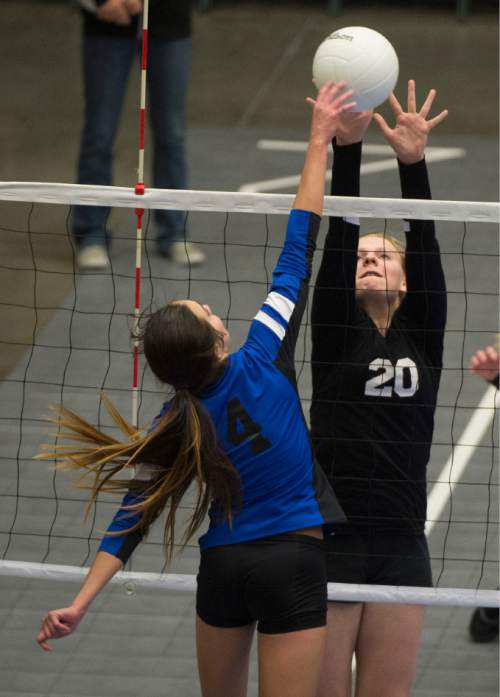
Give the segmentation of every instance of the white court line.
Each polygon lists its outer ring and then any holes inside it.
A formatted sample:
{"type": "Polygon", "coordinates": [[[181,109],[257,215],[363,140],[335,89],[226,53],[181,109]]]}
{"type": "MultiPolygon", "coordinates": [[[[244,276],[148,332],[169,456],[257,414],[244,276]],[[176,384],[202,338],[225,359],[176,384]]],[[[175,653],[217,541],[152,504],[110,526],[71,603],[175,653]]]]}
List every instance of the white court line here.
{"type": "MultiPolygon", "coordinates": [[[[390,158],[368,163],[362,163],[360,171],[362,176],[397,169],[397,161],[391,148],[384,145],[363,145],[364,154],[372,155],[393,154],[390,158]]],[[[262,193],[296,187],[300,180],[300,174],[282,177],[256,181],[241,185],[238,191],[249,193],[262,193]]],[[[460,148],[428,147],[426,151],[426,161],[430,163],[462,158],[466,156],[466,149],[460,148]]],[[[290,152],[302,152],[306,150],[308,143],[299,141],[290,141],[262,140],[257,143],[257,149],[290,152]]],[[[331,172],[327,172],[326,182],[331,181],[331,172]]]]}
{"type": "Polygon", "coordinates": [[[465,428],[455,444],[452,451],[428,497],[426,534],[429,535],[441,515],[457,484],[464,472],[477,446],[481,441],[492,421],[499,401],[498,390],[493,386],[489,386],[465,428]]]}

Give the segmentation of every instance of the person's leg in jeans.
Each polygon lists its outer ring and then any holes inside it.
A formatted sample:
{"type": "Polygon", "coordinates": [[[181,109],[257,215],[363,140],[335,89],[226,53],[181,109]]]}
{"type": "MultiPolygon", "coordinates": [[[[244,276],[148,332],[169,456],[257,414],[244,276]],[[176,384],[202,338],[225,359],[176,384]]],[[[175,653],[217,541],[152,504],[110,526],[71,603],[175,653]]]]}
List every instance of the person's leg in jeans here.
{"type": "MultiPolygon", "coordinates": [[[[112,180],[112,167],[113,147],[131,66],[137,55],[137,44],[135,39],[100,36],[85,36],[83,44],[83,68],[85,111],[77,173],[78,183],[110,185],[112,180]]],[[[109,207],[76,206],[73,213],[73,234],[80,250],[95,245],[103,247],[107,244],[106,223],[109,213],[109,207]]]]}
{"type": "MultiPolygon", "coordinates": [[[[185,140],[186,126],[186,105],[191,63],[192,43],[190,38],[170,41],[152,38],[149,43],[149,58],[148,63],[149,111],[153,134],[153,184],[156,188],[185,189],[188,184],[185,140]]],[[[185,244],[186,230],[186,212],[180,211],[155,210],[154,215],[158,251],[162,254],[184,263],[202,263],[204,254],[192,244],[185,244]]]]}

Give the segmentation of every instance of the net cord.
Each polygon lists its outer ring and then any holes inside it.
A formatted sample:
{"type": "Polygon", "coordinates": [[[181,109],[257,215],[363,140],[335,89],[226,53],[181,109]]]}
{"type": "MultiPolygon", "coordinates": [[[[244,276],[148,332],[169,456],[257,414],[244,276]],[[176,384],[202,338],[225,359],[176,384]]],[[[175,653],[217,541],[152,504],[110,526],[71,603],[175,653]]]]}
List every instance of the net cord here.
{"type": "MultiPolygon", "coordinates": [[[[500,591],[490,590],[477,590],[446,588],[429,588],[398,586],[373,586],[361,584],[328,583],[328,600],[362,602],[373,602],[471,607],[500,607],[500,591]]],[[[196,590],[196,575],[182,575],[119,571],[110,582],[123,586],[127,592],[132,593],[138,588],[165,590],[192,593],[196,590]]],[[[81,582],[88,572],[88,567],[82,567],[11,561],[0,561],[0,576],[11,576],[50,581],[81,582]]]]}
{"type": "MultiPolygon", "coordinates": [[[[235,213],[277,214],[286,215],[292,207],[294,194],[265,194],[192,190],[152,189],[138,196],[133,189],[124,187],[32,182],[0,182],[0,200],[6,201],[71,205],[108,206],[134,208],[235,213]]],[[[424,219],[487,223],[500,223],[500,202],[484,202],[356,197],[338,197],[326,196],[323,211],[324,216],[353,216],[361,218],[403,219],[424,219]]]]}

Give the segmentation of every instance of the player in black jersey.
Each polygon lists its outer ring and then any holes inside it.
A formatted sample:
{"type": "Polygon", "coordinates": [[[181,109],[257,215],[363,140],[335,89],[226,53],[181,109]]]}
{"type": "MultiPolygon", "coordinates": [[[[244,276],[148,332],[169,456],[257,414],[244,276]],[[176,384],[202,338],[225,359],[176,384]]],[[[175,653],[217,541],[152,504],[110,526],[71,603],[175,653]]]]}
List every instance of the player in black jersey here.
{"type": "MultiPolygon", "coordinates": [[[[426,516],[426,469],[432,440],[435,408],[442,364],[443,341],[446,318],[446,289],[433,222],[414,220],[405,223],[406,252],[399,243],[379,232],[359,238],[359,220],[331,218],[315,289],[312,308],[312,380],[311,432],[316,456],[332,484],[349,521],[327,538],[328,581],[388,585],[432,585],[430,563],[424,532],[426,516]]],[[[356,696],[380,695],[402,697],[410,693],[424,613],[422,605],[329,603],[327,644],[320,697],[350,697],[352,654],[357,658],[356,696]]],[[[394,96],[389,99],[397,123],[391,129],[383,118],[370,112],[343,114],[333,146],[332,195],[358,196],[363,136],[373,116],[397,156],[403,198],[431,198],[424,155],[429,131],[446,117],[447,112],[428,118],[436,91],[430,91],[421,108],[417,110],[414,81],[409,81],[406,112],[394,96]]]]}
{"type": "MultiPolygon", "coordinates": [[[[499,609],[490,607],[478,607],[472,614],[469,625],[469,635],[473,642],[480,643],[485,643],[493,641],[499,636],[499,609]]],[[[499,384],[500,354],[497,348],[492,346],[488,346],[476,352],[471,358],[470,367],[471,372],[493,384],[499,390],[499,384]]]]}
{"type": "Polygon", "coordinates": [[[52,611],[44,618],[37,642],[50,651],[49,640],[71,634],[95,597],[126,561],[159,513],[166,510],[165,545],[172,552],[176,510],[185,491],[193,484],[195,505],[183,541],[189,540],[210,510],[208,531],[200,538],[201,556],[197,584],[196,623],[198,663],[203,697],[242,697],[246,696],[250,649],[254,632],[258,631],[259,691],[267,697],[315,697],[325,644],[327,604],[326,571],[322,526],[344,517],[321,470],[316,468],[296,386],[294,350],[307,297],[314,248],[322,210],[328,149],[342,111],[354,105],[351,92],[341,93],[346,84],[326,84],[315,99],[307,99],[313,108],[310,138],[303,172],[269,294],[251,324],[246,341],[239,350],[229,354],[229,336],[221,320],[205,305],[189,300],[171,302],[153,314],[146,322],[143,339],[145,356],[155,376],[175,390],[146,434],[136,431],[114,411],[114,419],[128,438],[124,444],[99,432],[66,410],[61,413],[59,438],[75,434],[79,446],[63,446],[48,454],[89,472],[94,479],[93,491],[127,491],[82,587],[70,607],[52,611]],[[123,478],[129,467],[138,464],[133,481],[123,478]]]}

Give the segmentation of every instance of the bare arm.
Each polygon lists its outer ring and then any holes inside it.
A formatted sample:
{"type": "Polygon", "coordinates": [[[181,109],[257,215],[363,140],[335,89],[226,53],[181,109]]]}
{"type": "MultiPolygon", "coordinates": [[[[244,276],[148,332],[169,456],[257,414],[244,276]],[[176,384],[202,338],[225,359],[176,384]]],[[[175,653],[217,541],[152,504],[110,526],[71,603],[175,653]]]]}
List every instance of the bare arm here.
{"type": "Polygon", "coordinates": [[[67,636],[75,630],[94,599],[116,573],[121,570],[123,564],[118,558],[105,552],[98,552],[80,590],[69,607],[50,611],[43,619],[41,627],[36,640],[44,651],[53,650],[47,641],[67,636]]]}

